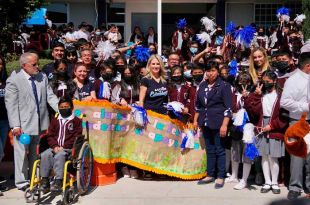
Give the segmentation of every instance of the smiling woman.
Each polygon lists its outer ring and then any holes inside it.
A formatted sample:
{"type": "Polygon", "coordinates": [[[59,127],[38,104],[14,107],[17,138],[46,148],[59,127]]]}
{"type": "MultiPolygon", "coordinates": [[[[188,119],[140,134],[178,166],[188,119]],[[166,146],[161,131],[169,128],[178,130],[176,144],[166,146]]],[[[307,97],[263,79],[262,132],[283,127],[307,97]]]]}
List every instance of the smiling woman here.
{"type": "Polygon", "coordinates": [[[149,59],[147,63],[147,71],[148,73],[146,77],[142,78],[141,83],[140,89],[139,100],[140,106],[145,107],[143,108],[148,109],[162,114],[166,114],[167,109],[163,106],[168,102],[168,92],[166,79],[166,75],[164,69],[164,65],[159,55],[152,55],[149,59]]]}
{"type": "Polygon", "coordinates": [[[260,48],[254,48],[251,53],[250,58],[249,72],[252,78],[252,80],[255,86],[261,79],[261,74],[269,68],[269,63],[267,54],[264,48],[258,47],[260,48]]]}

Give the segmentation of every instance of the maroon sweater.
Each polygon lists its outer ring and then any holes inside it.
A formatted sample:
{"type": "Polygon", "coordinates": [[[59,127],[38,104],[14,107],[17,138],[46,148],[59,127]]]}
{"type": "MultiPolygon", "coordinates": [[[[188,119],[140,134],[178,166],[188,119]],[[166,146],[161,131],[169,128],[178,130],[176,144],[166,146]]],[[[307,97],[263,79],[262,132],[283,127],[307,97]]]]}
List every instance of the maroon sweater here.
{"type": "MultiPolygon", "coordinates": [[[[288,125],[288,121],[286,117],[286,112],[288,112],[281,108],[280,107],[280,99],[281,97],[278,93],[278,96],[274,105],[273,106],[272,114],[269,123],[270,127],[271,125],[271,130],[268,135],[269,138],[274,139],[279,139],[283,140],[285,131],[288,125]]],[[[248,113],[250,118],[250,120],[254,125],[259,127],[263,127],[263,120],[262,95],[254,94],[256,93],[251,93],[248,97],[244,98],[244,106],[248,113]]]]}
{"type": "Polygon", "coordinates": [[[77,117],[72,117],[74,118],[66,120],[60,119],[57,118],[59,117],[54,117],[51,121],[50,125],[49,125],[47,137],[48,143],[51,149],[58,146],[67,149],[72,149],[75,139],[81,135],[82,133],[82,121],[81,119],[77,117]]]}

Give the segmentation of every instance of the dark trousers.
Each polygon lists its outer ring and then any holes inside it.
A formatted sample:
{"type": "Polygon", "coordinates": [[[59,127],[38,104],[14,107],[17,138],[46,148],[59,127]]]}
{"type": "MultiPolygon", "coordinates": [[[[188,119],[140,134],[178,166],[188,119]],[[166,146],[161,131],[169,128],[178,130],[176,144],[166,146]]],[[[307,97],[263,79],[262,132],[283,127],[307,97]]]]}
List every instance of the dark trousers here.
{"type": "Polygon", "coordinates": [[[226,163],[225,152],[225,146],[223,138],[220,137],[220,134],[219,129],[210,129],[207,127],[203,127],[203,134],[205,141],[206,145],[207,163],[207,172],[208,176],[213,177],[224,179],[226,175],[226,171],[225,167],[226,163]]]}

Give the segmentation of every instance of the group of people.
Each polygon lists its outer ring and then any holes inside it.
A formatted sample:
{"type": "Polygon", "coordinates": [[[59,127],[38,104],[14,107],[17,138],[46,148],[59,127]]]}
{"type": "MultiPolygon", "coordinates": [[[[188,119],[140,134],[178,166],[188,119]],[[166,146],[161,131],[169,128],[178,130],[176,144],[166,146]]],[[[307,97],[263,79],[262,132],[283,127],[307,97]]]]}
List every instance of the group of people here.
{"type": "MultiPolygon", "coordinates": [[[[29,176],[33,162],[36,157],[35,148],[41,133],[48,129],[50,149],[41,155],[46,160],[41,167],[45,189],[49,188],[48,174],[52,167],[56,170],[56,181],[54,189],[61,184],[63,170],[62,163],[66,154],[65,150],[72,146],[72,127],[67,124],[80,128],[80,121],[72,115],[73,108],[72,99],[81,100],[105,100],[124,106],[129,106],[134,103],[146,109],[178,119],[185,123],[192,123],[195,130],[200,130],[205,141],[207,158],[207,177],[197,184],[215,183],[215,188],[220,189],[227,183],[236,183],[234,190],[241,190],[247,187],[251,168],[255,168],[256,183],[263,186],[259,192],[264,193],[271,191],[275,194],[280,194],[280,184],[286,183],[289,190],[288,199],[296,199],[302,191],[310,193],[310,182],[306,180],[309,173],[303,174],[304,166],[309,166],[309,160],[287,154],[283,138],[286,128],[300,119],[303,112],[308,112],[307,120],[310,120],[308,91],[310,68],[310,45],[303,42],[302,34],[299,26],[281,20],[278,27],[273,29],[270,37],[265,37],[263,27],[258,29],[249,47],[239,45],[231,35],[226,35],[218,26],[211,36],[211,42],[201,44],[189,28],[178,29],[172,40],[171,46],[164,46],[163,55],[157,55],[155,33],[152,27],[148,38],[143,37],[139,28],[135,28],[129,44],[123,47],[118,46],[119,34],[115,26],[105,33],[106,39],[97,39],[98,42],[107,40],[117,47],[107,56],[101,57],[95,52],[97,44],[88,37],[80,37],[86,33],[86,25],[81,23],[79,40],[76,33],[62,37],[54,41],[51,53],[54,60],[39,70],[39,57],[33,50],[20,55],[20,69],[13,72],[7,77],[4,58],[0,58],[0,126],[1,132],[0,157],[4,156],[5,134],[11,127],[14,138],[15,185],[19,189],[24,190],[29,187],[29,176]],[[242,109],[246,110],[250,122],[255,125],[255,132],[259,135],[256,144],[259,151],[259,158],[251,159],[245,155],[245,144],[242,139],[242,131],[233,125],[234,116],[242,109]],[[133,51],[144,45],[150,47],[147,59],[138,58],[133,51]],[[179,116],[166,107],[169,102],[180,102],[183,106],[179,116]],[[26,146],[20,143],[18,139],[23,132],[31,135],[31,143],[26,146]],[[238,169],[242,162],[242,170],[238,169]],[[242,172],[241,180],[238,176],[242,172]],[[60,113],[54,117],[56,112],[60,113]]],[[[139,177],[134,167],[122,165],[123,176],[135,178],[139,177]]],[[[74,129],[76,135],[80,134],[81,129],[74,129]]],[[[241,25],[235,29],[244,29],[241,25]]]]}

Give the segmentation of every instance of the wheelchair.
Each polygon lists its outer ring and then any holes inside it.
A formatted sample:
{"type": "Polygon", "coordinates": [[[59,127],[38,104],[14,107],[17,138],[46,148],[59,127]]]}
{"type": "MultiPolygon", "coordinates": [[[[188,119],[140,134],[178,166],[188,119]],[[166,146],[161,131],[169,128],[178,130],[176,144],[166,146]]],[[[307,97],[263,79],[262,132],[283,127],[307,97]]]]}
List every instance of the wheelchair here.
{"type": "MultiPolygon", "coordinates": [[[[61,190],[62,194],[62,201],[64,205],[71,204],[76,200],[77,196],[86,194],[89,189],[91,181],[93,166],[93,156],[91,148],[89,143],[88,137],[82,135],[76,138],[72,150],[71,148],[71,153],[65,163],[64,167],[64,171],[63,182],[61,190]]],[[[40,141],[37,147],[36,151],[38,158],[33,165],[31,177],[30,186],[25,192],[24,196],[27,203],[39,203],[43,192],[41,185],[40,168],[40,154],[44,151],[49,148],[47,141],[47,134],[40,136],[40,141]]]]}

